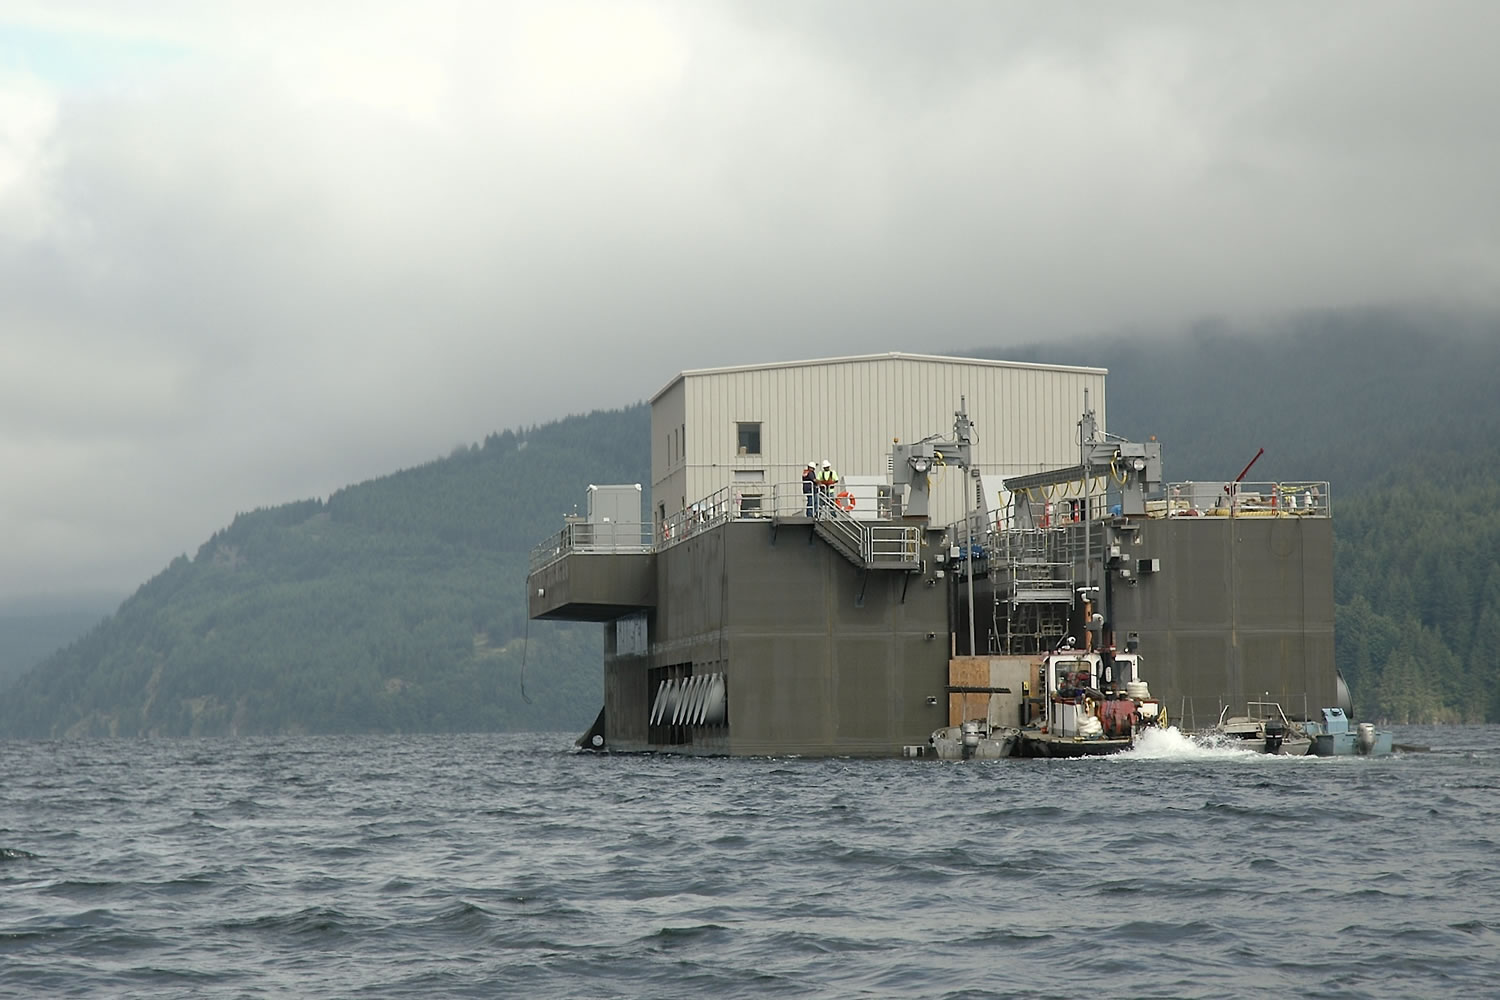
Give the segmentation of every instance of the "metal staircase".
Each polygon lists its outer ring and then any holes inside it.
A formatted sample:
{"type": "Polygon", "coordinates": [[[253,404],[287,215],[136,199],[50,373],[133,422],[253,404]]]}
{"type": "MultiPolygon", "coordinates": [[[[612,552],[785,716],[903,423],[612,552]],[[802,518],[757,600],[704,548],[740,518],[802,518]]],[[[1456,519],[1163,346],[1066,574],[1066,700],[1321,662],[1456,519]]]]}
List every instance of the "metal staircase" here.
{"type": "Polygon", "coordinates": [[[863,569],[914,571],[920,569],[920,527],[868,521],[855,518],[829,501],[820,507],[813,522],[814,532],[850,562],[863,569]]]}

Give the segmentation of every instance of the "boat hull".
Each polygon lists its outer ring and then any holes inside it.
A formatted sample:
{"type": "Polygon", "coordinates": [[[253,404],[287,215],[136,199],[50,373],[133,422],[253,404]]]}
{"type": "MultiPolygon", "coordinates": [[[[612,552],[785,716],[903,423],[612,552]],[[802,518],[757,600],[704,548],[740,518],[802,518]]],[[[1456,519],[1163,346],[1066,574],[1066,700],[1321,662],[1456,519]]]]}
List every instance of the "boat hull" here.
{"type": "Polygon", "coordinates": [[[1029,758],[1076,758],[1111,755],[1129,749],[1134,745],[1131,737],[1116,738],[1092,738],[1061,736],[1033,731],[1029,732],[1023,730],[1017,738],[1018,756],[1029,758]]]}
{"type": "Polygon", "coordinates": [[[1251,749],[1264,754],[1286,756],[1303,756],[1309,753],[1312,742],[1309,738],[1288,736],[1279,740],[1271,739],[1264,739],[1248,741],[1247,749],[1251,749]]]}
{"type": "Polygon", "coordinates": [[[1200,738],[1214,746],[1229,747],[1271,755],[1290,756],[1302,756],[1309,752],[1312,741],[1306,725],[1289,720],[1278,703],[1267,701],[1252,701],[1247,704],[1250,714],[1233,716],[1221,717],[1217,726],[1200,734],[1200,738]]]}
{"type": "Polygon", "coordinates": [[[1377,732],[1371,745],[1366,749],[1360,746],[1357,733],[1341,733],[1321,734],[1313,737],[1310,753],[1315,756],[1323,757],[1344,756],[1378,756],[1393,753],[1393,736],[1387,732],[1377,732]]]}
{"type": "Polygon", "coordinates": [[[1205,735],[1200,735],[1199,740],[1207,745],[1232,748],[1270,755],[1289,756],[1303,756],[1311,752],[1312,740],[1304,736],[1286,736],[1279,739],[1273,738],[1269,739],[1260,735],[1239,736],[1216,730],[1208,730],[1205,735]]]}
{"type": "Polygon", "coordinates": [[[951,726],[935,731],[929,739],[929,744],[938,758],[944,760],[961,760],[976,759],[983,760],[1008,758],[1017,756],[1015,730],[1000,730],[982,735],[966,743],[961,726],[951,726]]]}
{"type": "Polygon", "coordinates": [[[1321,720],[1307,723],[1312,740],[1311,754],[1322,757],[1345,756],[1377,756],[1393,753],[1393,741],[1391,733],[1378,731],[1372,723],[1361,723],[1353,727],[1341,707],[1320,709],[1321,720]]]}

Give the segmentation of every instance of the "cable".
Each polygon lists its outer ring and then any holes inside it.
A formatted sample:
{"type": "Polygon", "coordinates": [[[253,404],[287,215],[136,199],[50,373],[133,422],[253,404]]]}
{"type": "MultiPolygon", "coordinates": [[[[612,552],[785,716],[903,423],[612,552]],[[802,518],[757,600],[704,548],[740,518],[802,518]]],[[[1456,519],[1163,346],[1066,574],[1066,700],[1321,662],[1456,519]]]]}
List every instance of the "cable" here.
{"type": "MultiPolygon", "coordinates": [[[[520,668],[520,686],[521,696],[524,702],[529,705],[534,704],[525,691],[525,672],[529,642],[529,628],[530,616],[528,611],[523,630],[523,650],[520,668]]],[[[528,587],[525,600],[528,604],[530,593],[528,587]]]]}

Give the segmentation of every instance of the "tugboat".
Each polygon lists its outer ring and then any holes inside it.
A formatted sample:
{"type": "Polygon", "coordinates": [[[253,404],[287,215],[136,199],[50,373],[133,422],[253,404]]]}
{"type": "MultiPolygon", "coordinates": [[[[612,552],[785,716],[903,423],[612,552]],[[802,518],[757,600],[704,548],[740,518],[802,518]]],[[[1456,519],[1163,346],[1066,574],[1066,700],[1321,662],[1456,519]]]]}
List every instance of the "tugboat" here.
{"type": "Polygon", "coordinates": [[[1148,686],[1139,673],[1139,653],[1119,653],[1107,648],[1101,652],[1059,651],[1047,656],[1041,664],[1040,697],[1028,700],[1024,710],[1033,717],[1026,720],[1014,739],[1017,757],[1074,757],[1107,755],[1131,748],[1139,728],[1166,725],[1166,708],[1150,695],[1148,686]]]}
{"type": "Polygon", "coordinates": [[[1140,676],[1140,655],[1134,651],[1118,654],[1111,647],[1098,651],[1077,650],[1070,636],[1063,646],[1034,663],[1032,679],[1024,685],[1028,695],[1021,700],[1021,726],[1000,726],[986,720],[974,719],[935,730],[928,739],[929,754],[945,760],[1102,756],[1130,749],[1142,727],[1167,725],[1165,705],[1151,696],[1148,685],[1140,676]]]}

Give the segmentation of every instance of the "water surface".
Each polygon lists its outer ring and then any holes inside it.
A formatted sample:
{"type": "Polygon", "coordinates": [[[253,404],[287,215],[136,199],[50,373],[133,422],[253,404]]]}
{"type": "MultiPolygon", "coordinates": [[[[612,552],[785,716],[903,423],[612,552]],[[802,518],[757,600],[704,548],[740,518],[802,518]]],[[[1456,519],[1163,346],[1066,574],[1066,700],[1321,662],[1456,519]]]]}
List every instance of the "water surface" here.
{"type": "Polygon", "coordinates": [[[569,735],[0,743],[0,996],[11,997],[1024,997],[1493,996],[1500,978],[1499,726],[1396,730],[1397,741],[1430,744],[1432,752],[1377,759],[1292,759],[1199,748],[1169,731],[1118,757],[1076,761],[742,760],[574,755],[569,735]]]}

